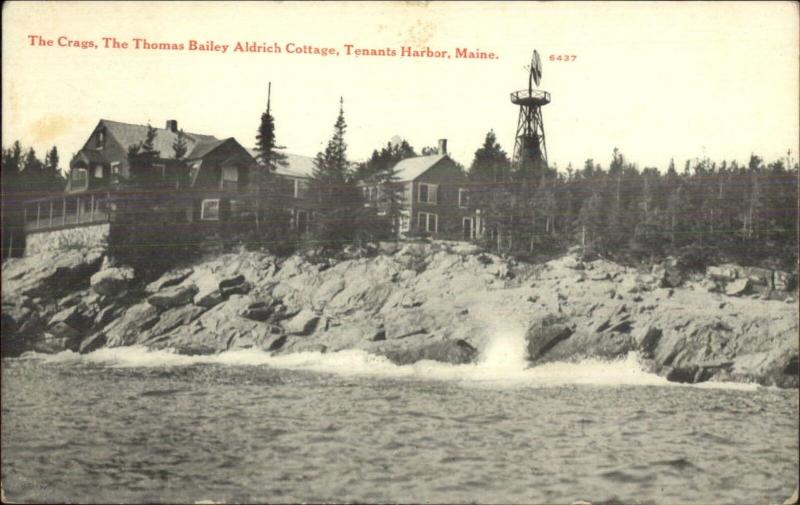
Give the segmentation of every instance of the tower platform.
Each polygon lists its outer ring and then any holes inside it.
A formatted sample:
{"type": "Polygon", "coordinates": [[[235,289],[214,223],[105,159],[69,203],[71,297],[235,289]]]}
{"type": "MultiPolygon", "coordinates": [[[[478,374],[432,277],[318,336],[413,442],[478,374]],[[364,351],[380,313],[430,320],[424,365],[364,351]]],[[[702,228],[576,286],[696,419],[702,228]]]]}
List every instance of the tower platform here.
{"type": "Polygon", "coordinates": [[[516,105],[541,106],[550,103],[550,93],[546,91],[537,89],[530,91],[526,89],[517,91],[510,94],[511,102],[516,105]]]}

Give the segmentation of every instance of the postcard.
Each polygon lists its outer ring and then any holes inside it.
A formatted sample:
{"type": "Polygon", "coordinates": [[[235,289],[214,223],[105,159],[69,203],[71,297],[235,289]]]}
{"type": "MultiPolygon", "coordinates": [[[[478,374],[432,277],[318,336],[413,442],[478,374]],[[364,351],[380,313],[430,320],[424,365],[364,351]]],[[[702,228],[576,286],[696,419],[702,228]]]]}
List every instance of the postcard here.
{"type": "Polygon", "coordinates": [[[11,1],[2,6],[2,435],[0,490],[7,503],[286,503],[797,504],[799,464],[798,171],[800,48],[796,2],[39,2],[11,1]]]}

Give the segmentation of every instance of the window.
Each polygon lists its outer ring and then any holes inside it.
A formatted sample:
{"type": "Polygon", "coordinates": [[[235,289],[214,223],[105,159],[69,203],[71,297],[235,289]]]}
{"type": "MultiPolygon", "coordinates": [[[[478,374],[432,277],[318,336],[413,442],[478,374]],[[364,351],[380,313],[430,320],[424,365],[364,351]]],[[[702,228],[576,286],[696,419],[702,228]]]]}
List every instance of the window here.
{"type": "Polygon", "coordinates": [[[458,197],[458,206],[461,208],[467,208],[469,204],[469,192],[467,189],[459,188],[458,197]]]}
{"type": "Polygon", "coordinates": [[[86,187],[88,180],[88,176],[87,169],[83,168],[77,168],[72,170],[72,180],[74,188],[86,187]]]}
{"type": "Polygon", "coordinates": [[[303,210],[298,210],[296,214],[297,221],[296,228],[299,232],[304,233],[308,231],[308,227],[309,221],[308,216],[308,212],[303,210]]]}
{"type": "Polygon", "coordinates": [[[302,198],[306,197],[308,188],[308,182],[304,180],[300,179],[293,179],[293,198],[302,198]]]}
{"type": "Polygon", "coordinates": [[[238,167],[223,167],[222,174],[223,188],[231,187],[235,188],[238,184],[238,167]]]}
{"type": "Polygon", "coordinates": [[[120,162],[112,162],[111,165],[111,171],[112,175],[119,175],[120,171],[120,162]]]}
{"type": "Polygon", "coordinates": [[[219,220],[220,200],[218,199],[206,199],[202,201],[201,208],[201,220],[219,220]]]}
{"type": "Polygon", "coordinates": [[[419,231],[424,231],[432,233],[438,232],[438,216],[435,214],[424,212],[418,212],[418,221],[417,225],[419,231]]]}
{"type": "Polygon", "coordinates": [[[99,164],[94,166],[94,178],[102,178],[103,176],[103,166],[99,164]]]}
{"type": "Polygon", "coordinates": [[[418,202],[423,203],[437,204],[437,198],[438,186],[430,184],[424,184],[420,183],[419,185],[418,202]]]}
{"type": "Polygon", "coordinates": [[[101,130],[98,131],[97,138],[97,143],[96,147],[101,150],[104,146],[105,140],[105,131],[101,129],[101,130]]]}

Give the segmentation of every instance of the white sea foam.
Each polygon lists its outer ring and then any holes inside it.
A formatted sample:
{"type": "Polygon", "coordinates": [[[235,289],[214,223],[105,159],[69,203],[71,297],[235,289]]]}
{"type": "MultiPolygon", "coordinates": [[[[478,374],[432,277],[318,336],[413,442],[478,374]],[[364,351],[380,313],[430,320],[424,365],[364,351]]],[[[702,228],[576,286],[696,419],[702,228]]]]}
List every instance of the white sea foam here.
{"type": "Polygon", "coordinates": [[[477,363],[457,365],[425,360],[409,365],[396,365],[384,357],[371,354],[361,350],[345,350],[331,353],[305,352],[273,356],[261,350],[245,349],[227,351],[216,355],[196,356],[181,355],[171,350],[151,350],[141,346],[105,348],[83,355],[67,351],[51,355],[26,353],[22,359],[35,359],[53,363],[80,362],[103,366],[127,368],[148,367],[172,367],[202,364],[215,364],[233,366],[266,366],[275,368],[316,372],[348,377],[367,377],[424,380],[454,381],[469,386],[508,387],[552,387],[572,385],[616,386],[639,385],[710,388],[716,389],[757,390],[760,386],[753,384],[710,382],[693,385],[671,383],[664,378],[646,371],[637,353],[631,353],[622,359],[607,361],[596,359],[587,359],[576,362],[554,362],[528,368],[525,358],[524,339],[508,333],[499,333],[487,346],[477,363]]]}

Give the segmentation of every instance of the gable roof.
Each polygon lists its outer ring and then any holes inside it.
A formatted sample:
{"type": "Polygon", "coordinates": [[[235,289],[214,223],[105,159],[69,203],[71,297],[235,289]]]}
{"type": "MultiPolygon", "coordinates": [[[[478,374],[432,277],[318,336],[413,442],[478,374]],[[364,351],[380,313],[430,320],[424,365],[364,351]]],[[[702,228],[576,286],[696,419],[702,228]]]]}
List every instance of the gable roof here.
{"type": "Polygon", "coordinates": [[[285,153],[288,165],[285,167],[280,167],[277,171],[279,174],[297,177],[312,177],[314,166],[314,158],[306,156],[293,154],[289,153],[285,153]]]}
{"type": "Polygon", "coordinates": [[[436,154],[437,155],[419,156],[403,159],[395,165],[395,170],[400,181],[412,181],[421,175],[440,161],[448,156],[436,154]]]}
{"type": "MultiPolygon", "coordinates": [[[[308,178],[312,177],[314,166],[314,158],[306,156],[289,153],[282,153],[286,156],[287,166],[283,167],[279,167],[276,171],[277,174],[293,177],[301,177],[308,178]]],[[[258,159],[258,152],[254,149],[247,149],[253,158],[258,159]]]]}
{"type": "MultiPolygon", "coordinates": [[[[129,146],[144,141],[146,137],[148,126],[118,122],[101,118],[99,125],[105,127],[107,134],[112,136],[125,150],[129,146]]],[[[157,133],[154,142],[154,149],[160,152],[159,156],[163,159],[174,159],[173,143],[177,140],[178,133],[164,128],[155,128],[157,133]]],[[[205,151],[205,155],[222,142],[212,135],[184,132],[188,153],[192,153],[201,144],[210,144],[216,142],[218,144],[205,151]]],[[[84,148],[90,147],[85,144],[84,148]]]]}
{"type": "Polygon", "coordinates": [[[228,141],[233,139],[232,136],[231,138],[220,140],[203,141],[196,144],[193,149],[190,150],[185,157],[188,160],[201,158],[203,157],[221,145],[228,141]]]}

